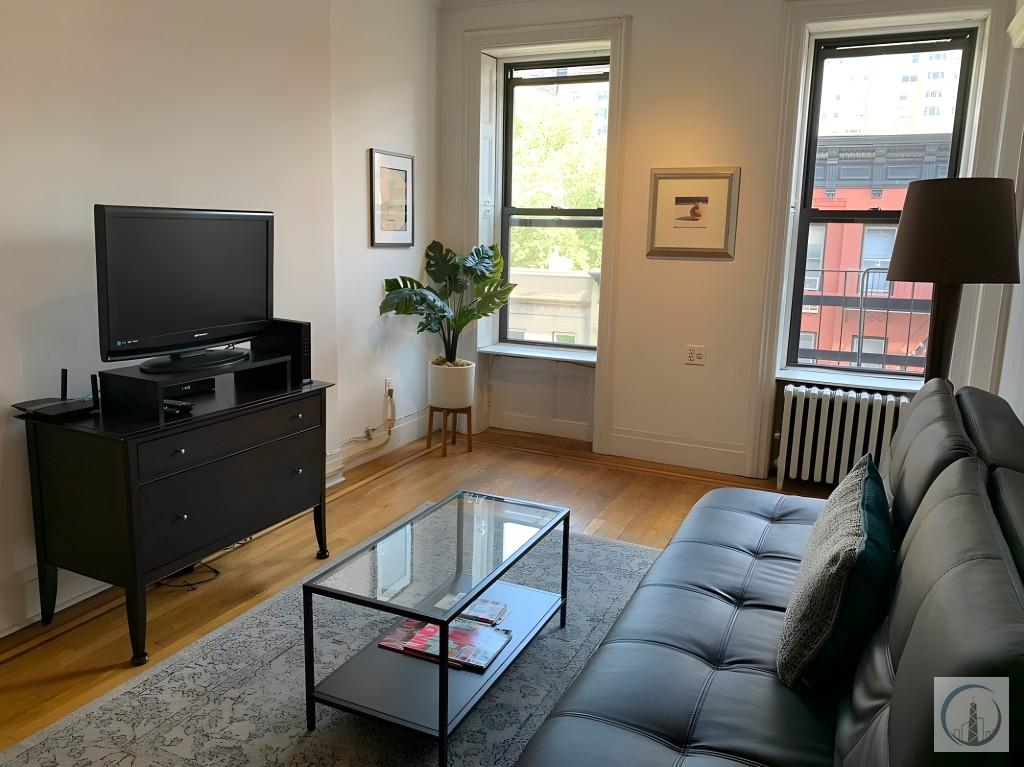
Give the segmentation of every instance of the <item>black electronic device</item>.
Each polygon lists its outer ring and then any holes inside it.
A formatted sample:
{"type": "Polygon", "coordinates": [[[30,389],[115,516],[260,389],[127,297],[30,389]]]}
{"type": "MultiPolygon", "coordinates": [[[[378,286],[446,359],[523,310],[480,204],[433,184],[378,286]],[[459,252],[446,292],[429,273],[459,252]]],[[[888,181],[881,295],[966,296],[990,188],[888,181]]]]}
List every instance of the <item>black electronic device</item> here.
{"type": "Polygon", "coordinates": [[[187,412],[192,410],[194,406],[193,403],[185,400],[171,399],[164,397],[163,401],[163,405],[166,410],[169,407],[181,411],[187,412]]]}
{"type": "Polygon", "coordinates": [[[309,322],[275,318],[262,332],[251,341],[250,345],[253,352],[259,355],[291,355],[291,382],[293,386],[299,386],[312,380],[311,367],[311,326],[309,322]]]}
{"type": "Polygon", "coordinates": [[[163,387],[163,394],[165,398],[177,398],[199,394],[206,392],[214,391],[216,382],[214,377],[193,381],[171,384],[163,387]]]}
{"type": "Polygon", "coordinates": [[[105,361],[171,355],[147,360],[141,367],[146,372],[173,372],[230,366],[247,358],[244,349],[209,350],[213,347],[251,339],[266,326],[273,315],[273,213],[261,211],[233,211],[96,205],[94,209],[99,324],[101,357],[105,361]]]}
{"type": "Polygon", "coordinates": [[[68,399],[67,390],[68,372],[66,368],[62,368],[60,382],[60,398],[43,398],[16,403],[12,406],[18,410],[45,419],[55,421],[71,420],[92,412],[99,408],[99,399],[97,379],[95,374],[91,375],[92,396],[80,398],[68,399]]]}

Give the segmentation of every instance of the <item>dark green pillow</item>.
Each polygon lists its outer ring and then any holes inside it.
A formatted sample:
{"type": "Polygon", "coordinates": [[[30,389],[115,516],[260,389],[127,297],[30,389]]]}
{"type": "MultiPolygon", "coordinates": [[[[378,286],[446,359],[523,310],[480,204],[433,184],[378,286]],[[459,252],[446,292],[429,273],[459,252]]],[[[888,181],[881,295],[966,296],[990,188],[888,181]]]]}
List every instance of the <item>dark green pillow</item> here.
{"type": "Polygon", "coordinates": [[[888,611],[895,575],[895,542],[887,498],[882,481],[869,454],[863,457],[833,491],[813,527],[793,588],[780,635],[777,662],[778,676],[790,688],[799,680],[815,688],[823,688],[845,679],[854,667],[870,637],[888,611]]]}

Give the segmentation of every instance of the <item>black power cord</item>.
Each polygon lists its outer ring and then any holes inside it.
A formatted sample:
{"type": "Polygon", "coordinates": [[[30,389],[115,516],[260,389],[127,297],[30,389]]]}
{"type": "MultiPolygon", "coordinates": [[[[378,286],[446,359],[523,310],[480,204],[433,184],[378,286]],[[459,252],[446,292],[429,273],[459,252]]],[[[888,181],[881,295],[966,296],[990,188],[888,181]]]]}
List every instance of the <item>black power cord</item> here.
{"type": "Polygon", "coordinates": [[[194,566],[197,571],[201,568],[205,571],[205,575],[196,580],[183,580],[179,582],[172,582],[172,578],[162,579],[157,581],[157,585],[163,587],[193,591],[200,586],[213,580],[220,576],[221,572],[212,566],[204,562],[197,562],[194,566]]]}

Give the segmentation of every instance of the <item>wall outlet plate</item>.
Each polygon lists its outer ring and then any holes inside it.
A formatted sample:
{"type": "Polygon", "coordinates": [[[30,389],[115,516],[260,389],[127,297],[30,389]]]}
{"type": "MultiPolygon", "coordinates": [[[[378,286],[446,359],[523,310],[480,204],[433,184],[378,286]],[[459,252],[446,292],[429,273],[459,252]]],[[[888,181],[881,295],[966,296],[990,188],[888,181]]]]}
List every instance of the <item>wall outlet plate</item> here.
{"type": "Polygon", "coordinates": [[[705,365],[706,355],[706,345],[688,344],[686,351],[686,357],[685,364],[690,365],[705,365]]]}
{"type": "Polygon", "coordinates": [[[393,380],[390,376],[385,378],[384,390],[385,398],[388,394],[388,392],[393,390],[393,380]]]}

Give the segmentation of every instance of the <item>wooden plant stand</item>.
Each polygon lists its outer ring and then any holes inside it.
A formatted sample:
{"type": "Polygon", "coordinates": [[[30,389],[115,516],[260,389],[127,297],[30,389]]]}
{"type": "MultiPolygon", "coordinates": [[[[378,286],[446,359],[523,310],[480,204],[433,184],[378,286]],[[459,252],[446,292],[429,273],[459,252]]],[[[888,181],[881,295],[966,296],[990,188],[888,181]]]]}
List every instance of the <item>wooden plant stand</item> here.
{"type": "Polygon", "coordinates": [[[459,414],[465,414],[467,419],[467,444],[468,452],[472,452],[473,446],[472,411],[472,407],[452,409],[429,406],[428,419],[427,446],[428,450],[432,445],[432,436],[434,425],[434,415],[439,412],[442,416],[441,428],[442,432],[442,445],[441,454],[443,458],[447,455],[448,437],[448,423],[449,415],[452,415],[451,444],[456,445],[457,429],[457,419],[459,414]]]}

